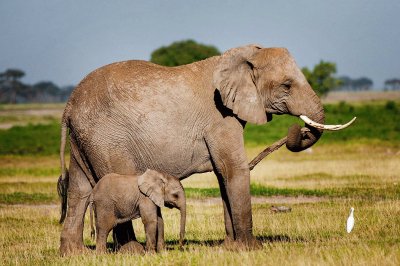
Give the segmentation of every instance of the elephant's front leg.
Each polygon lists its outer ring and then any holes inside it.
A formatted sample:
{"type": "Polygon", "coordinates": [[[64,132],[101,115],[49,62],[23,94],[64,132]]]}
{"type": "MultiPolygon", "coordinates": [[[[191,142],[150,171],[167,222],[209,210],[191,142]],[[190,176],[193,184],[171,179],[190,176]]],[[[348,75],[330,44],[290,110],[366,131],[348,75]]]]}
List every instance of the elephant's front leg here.
{"type": "Polygon", "coordinates": [[[243,136],[243,128],[239,122],[233,117],[228,117],[224,119],[224,123],[217,126],[212,129],[206,139],[215,168],[215,172],[220,176],[220,182],[221,194],[223,198],[226,229],[228,239],[230,238],[229,234],[233,234],[233,238],[238,244],[242,244],[249,248],[259,247],[260,245],[255,239],[252,234],[252,218],[250,188],[250,173],[244,147],[243,136]],[[227,194],[223,193],[224,189],[227,194]]]}
{"type": "Polygon", "coordinates": [[[217,176],[220,189],[220,192],[222,200],[224,213],[225,228],[226,232],[225,244],[229,243],[235,239],[231,217],[232,215],[228,199],[225,183],[224,178],[221,174],[216,171],[215,172],[216,176],[217,176]]]}
{"type": "Polygon", "coordinates": [[[150,199],[146,197],[141,203],[139,206],[140,213],[142,221],[144,225],[145,232],[146,238],[146,251],[148,252],[152,252],[156,251],[157,239],[158,221],[157,208],[158,208],[150,199]]]}
{"type": "Polygon", "coordinates": [[[157,207],[157,252],[159,252],[163,251],[165,247],[164,232],[164,223],[161,212],[161,208],[159,207],[157,207]]]}

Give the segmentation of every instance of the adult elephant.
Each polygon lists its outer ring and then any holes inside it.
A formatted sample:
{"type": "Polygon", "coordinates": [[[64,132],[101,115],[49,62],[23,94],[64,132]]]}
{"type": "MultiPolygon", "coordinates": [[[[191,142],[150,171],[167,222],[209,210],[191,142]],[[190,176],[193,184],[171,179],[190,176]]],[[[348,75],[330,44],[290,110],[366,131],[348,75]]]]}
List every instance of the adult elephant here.
{"type": "MultiPolygon", "coordinates": [[[[63,199],[61,223],[66,216],[61,236],[61,253],[66,254],[83,248],[83,222],[87,199],[95,183],[103,176],[109,173],[128,174],[141,174],[147,169],[154,169],[183,179],[194,173],[214,171],[218,178],[223,204],[227,239],[248,248],[258,244],[252,234],[252,217],[250,191],[250,174],[244,146],[243,133],[246,122],[264,124],[272,119],[272,114],[290,114],[296,116],[303,115],[320,124],[324,123],[324,113],[322,104],[287,50],[283,48],[263,48],[253,44],[229,50],[220,56],[215,56],[199,62],[177,67],[164,67],[144,61],[125,61],[104,66],[90,73],[74,90],[65,108],[62,120],[61,157],[62,175],[59,181],[59,189],[63,199]],[[64,151],[68,127],[69,131],[71,151],[69,175],[65,172],[64,151]]],[[[313,145],[321,136],[323,130],[307,125],[310,130],[302,130],[296,125],[289,129],[287,147],[293,151],[301,151],[313,145]]],[[[134,238],[132,226],[129,222],[116,229],[122,239],[127,231],[134,238]]]]}

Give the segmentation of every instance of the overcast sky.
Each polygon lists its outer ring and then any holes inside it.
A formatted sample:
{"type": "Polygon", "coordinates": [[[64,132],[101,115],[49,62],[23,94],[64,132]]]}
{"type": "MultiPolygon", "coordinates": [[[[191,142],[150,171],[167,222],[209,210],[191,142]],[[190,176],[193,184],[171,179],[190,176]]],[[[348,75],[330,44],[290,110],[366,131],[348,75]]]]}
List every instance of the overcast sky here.
{"type": "Polygon", "coordinates": [[[277,46],[288,48],[300,67],[306,66],[311,67],[318,63],[321,59],[336,62],[339,75],[347,75],[353,78],[364,76],[371,78],[376,88],[382,88],[384,80],[395,77],[400,78],[400,0],[347,0],[325,1],[313,0],[255,1],[251,0],[241,1],[210,0],[196,1],[183,0],[133,1],[110,1],[18,0],[0,0],[0,72],[10,68],[19,68],[26,72],[25,83],[33,83],[45,80],[52,81],[61,86],[78,83],[89,72],[101,66],[112,62],[131,59],[140,59],[149,60],[151,52],[162,45],[167,45],[177,40],[192,39],[202,43],[215,45],[221,51],[251,43],[257,43],[267,47],[277,46]]]}

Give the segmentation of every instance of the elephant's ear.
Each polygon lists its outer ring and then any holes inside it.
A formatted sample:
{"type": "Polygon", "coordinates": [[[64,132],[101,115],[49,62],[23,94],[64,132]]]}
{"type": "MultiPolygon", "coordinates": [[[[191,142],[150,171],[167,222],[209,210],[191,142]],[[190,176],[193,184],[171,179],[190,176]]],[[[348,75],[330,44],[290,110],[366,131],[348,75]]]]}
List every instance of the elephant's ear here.
{"type": "Polygon", "coordinates": [[[262,98],[255,84],[255,79],[253,71],[253,66],[250,60],[261,48],[261,47],[254,45],[249,45],[247,46],[231,49],[226,52],[221,56],[221,60],[214,73],[213,78],[213,85],[219,90],[223,104],[241,119],[256,124],[263,124],[267,122],[267,118],[262,98]]]}
{"type": "Polygon", "coordinates": [[[151,199],[157,206],[162,207],[164,206],[164,189],[166,180],[161,173],[158,172],[154,170],[147,169],[145,173],[138,177],[138,186],[140,191],[151,199]]]}

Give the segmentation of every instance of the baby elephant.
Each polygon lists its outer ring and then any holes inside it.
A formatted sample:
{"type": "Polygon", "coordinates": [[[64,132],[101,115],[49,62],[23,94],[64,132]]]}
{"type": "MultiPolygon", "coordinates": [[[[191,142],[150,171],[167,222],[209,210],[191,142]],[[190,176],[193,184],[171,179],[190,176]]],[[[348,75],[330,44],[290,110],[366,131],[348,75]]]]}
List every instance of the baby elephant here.
{"type": "MultiPolygon", "coordinates": [[[[180,244],[182,247],[184,237],[186,218],[186,201],[184,191],[179,179],[169,175],[159,173],[158,171],[148,169],[145,173],[139,176],[130,175],[108,174],[103,177],[95,186],[89,198],[91,205],[91,209],[94,208],[97,232],[96,249],[99,252],[106,252],[106,242],[108,234],[117,224],[141,217],[143,223],[145,228],[146,240],[146,247],[147,251],[161,251],[164,247],[164,224],[161,214],[160,207],[164,206],[179,209],[181,213],[180,232],[180,244]]],[[[92,233],[94,233],[93,223],[91,218],[92,233]]]]}

